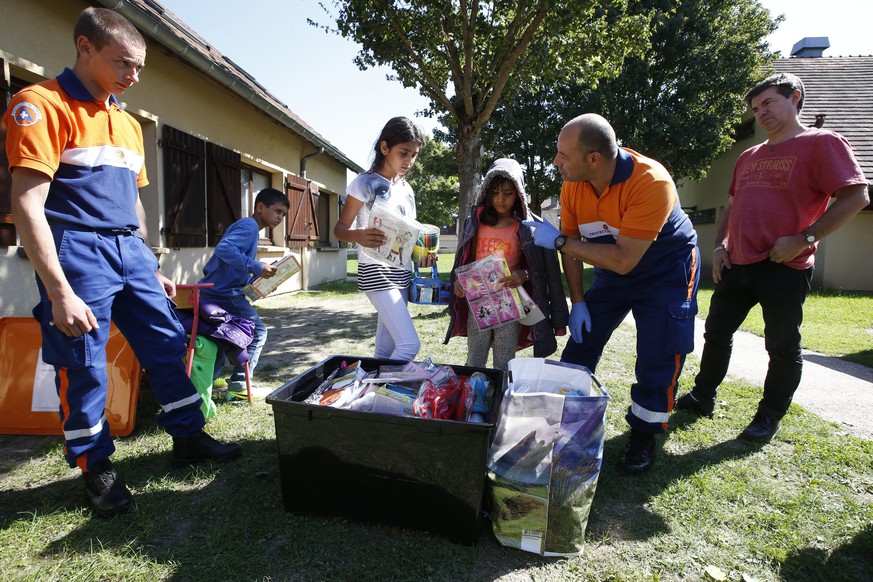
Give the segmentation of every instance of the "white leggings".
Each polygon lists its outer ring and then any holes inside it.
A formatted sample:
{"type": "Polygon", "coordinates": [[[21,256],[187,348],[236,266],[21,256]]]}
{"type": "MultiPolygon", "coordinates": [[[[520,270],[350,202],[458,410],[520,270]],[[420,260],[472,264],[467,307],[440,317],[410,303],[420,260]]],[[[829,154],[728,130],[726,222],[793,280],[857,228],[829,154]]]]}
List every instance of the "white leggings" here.
{"type": "Polygon", "coordinates": [[[378,319],[375,343],[375,358],[380,359],[393,359],[405,361],[412,361],[418,354],[420,347],[420,341],[410,315],[407,304],[409,288],[365,292],[368,298],[377,311],[378,319]]]}

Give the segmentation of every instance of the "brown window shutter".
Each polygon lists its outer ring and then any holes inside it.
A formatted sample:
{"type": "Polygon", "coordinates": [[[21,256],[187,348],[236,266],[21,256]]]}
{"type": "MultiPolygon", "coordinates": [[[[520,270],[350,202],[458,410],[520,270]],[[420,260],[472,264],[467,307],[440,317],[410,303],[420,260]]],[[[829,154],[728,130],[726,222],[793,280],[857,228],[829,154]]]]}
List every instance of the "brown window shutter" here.
{"type": "Polygon", "coordinates": [[[164,174],[166,214],[165,219],[165,233],[168,246],[176,248],[183,247],[201,247],[207,244],[205,180],[205,141],[164,124],[162,142],[164,154],[164,174]]]}
{"type": "Polygon", "coordinates": [[[207,147],[208,172],[207,177],[208,241],[209,246],[216,246],[224,233],[231,224],[242,217],[250,214],[250,209],[241,209],[241,170],[243,166],[239,154],[225,148],[209,143],[207,147]]]}
{"type": "Polygon", "coordinates": [[[310,233],[309,242],[311,246],[315,246],[318,244],[320,237],[320,230],[318,216],[320,193],[317,184],[311,181],[308,183],[309,191],[309,198],[311,213],[311,219],[313,227],[312,231],[310,233]]]}
{"type": "Polygon", "coordinates": [[[289,248],[299,248],[316,245],[318,240],[317,210],[318,186],[305,179],[295,176],[287,176],[286,193],[290,202],[290,209],[287,217],[288,233],[286,239],[289,248]]]}

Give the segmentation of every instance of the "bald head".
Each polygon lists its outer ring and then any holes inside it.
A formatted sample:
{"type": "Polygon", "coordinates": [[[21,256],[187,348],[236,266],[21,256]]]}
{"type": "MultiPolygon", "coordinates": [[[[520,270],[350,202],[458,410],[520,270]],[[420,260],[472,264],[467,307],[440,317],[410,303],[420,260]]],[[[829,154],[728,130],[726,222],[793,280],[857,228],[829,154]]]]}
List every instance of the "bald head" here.
{"type": "Polygon", "coordinates": [[[565,124],[563,131],[575,132],[579,143],[579,149],[585,152],[598,152],[607,160],[613,160],[617,158],[618,152],[618,146],[614,130],[607,120],[598,114],[588,113],[577,117],[565,124]]]}

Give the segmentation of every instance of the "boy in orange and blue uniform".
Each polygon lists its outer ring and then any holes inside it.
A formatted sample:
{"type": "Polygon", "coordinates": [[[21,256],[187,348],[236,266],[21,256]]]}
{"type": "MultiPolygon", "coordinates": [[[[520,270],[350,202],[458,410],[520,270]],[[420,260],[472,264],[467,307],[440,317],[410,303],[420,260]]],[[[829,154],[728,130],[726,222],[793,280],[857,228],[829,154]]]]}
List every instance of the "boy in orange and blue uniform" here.
{"type": "Polygon", "coordinates": [[[115,449],[104,412],[107,394],[106,347],[111,321],[121,330],[144,368],[162,409],[157,421],[173,438],[173,466],[184,466],[204,459],[227,460],[240,456],[240,445],[219,443],[202,430],[205,423],[199,397],[183,366],[186,337],[166,298],[176,292],[173,283],[159,274],[157,259],[141,237],[147,238],[138,188],[147,184],[140,125],[121,108],[115,96],[136,82],[145,58],[145,40],[127,20],[109,9],[87,8],[80,15],[73,32],[78,54],[75,66],[54,79],[26,88],[14,96],[4,120],[8,130],[6,145],[12,177],[12,212],[22,243],[35,270],[40,302],[32,312],[42,328],[42,360],[55,367],[66,460],[83,471],[86,493],[95,512],[106,517],[128,512],[133,506],[132,496],[108,459],[115,449]]]}
{"type": "Polygon", "coordinates": [[[675,186],[666,169],[659,162],[618,146],[611,126],[600,116],[585,114],[568,123],[560,134],[555,162],[564,179],[561,196],[561,233],[549,225],[536,223],[535,244],[560,250],[572,302],[569,327],[572,334],[560,359],[595,370],[610,335],[629,313],[633,314],[637,330],[636,382],[631,387],[631,404],[625,417],[631,428],[631,438],[620,467],[631,475],[648,469],[654,460],[654,434],[665,433],[686,354],[693,350],[697,287],[699,281],[697,236],[688,217],[682,211],[675,186]],[[587,292],[582,287],[582,262],[595,266],[595,279],[587,292]]]}

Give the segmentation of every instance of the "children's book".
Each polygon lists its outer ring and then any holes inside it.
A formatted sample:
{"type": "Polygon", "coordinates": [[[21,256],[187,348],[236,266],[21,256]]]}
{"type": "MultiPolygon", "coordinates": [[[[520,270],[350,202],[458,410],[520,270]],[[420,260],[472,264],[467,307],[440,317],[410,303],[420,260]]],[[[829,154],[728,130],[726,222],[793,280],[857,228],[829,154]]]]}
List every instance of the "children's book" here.
{"type": "Polygon", "coordinates": [[[531,326],[545,319],[545,316],[537,305],[523,287],[518,287],[517,290],[519,294],[525,316],[519,321],[524,325],[531,326]]]}
{"type": "Polygon", "coordinates": [[[490,329],[514,321],[526,319],[523,323],[530,325],[536,317],[526,320],[534,310],[539,311],[536,305],[522,287],[512,288],[502,287],[500,280],[512,274],[504,258],[492,254],[487,257],[456,269],[456,276],[463,288],[471,311],[480,330],[490,329]]]}
{"type": "Polygon", "coordinates": [[[369,215],[368,228],[376,228],[382,231],[387,237],[387,243],[379,247],[372,248],[360,246],[359,251],[387,265],[398,268],[403,268],[409,264],[414,247],[418,239],[420,228],[420,224],[416,221],[404,217],[390,210],[377,200],[373,205],[369,215]]]}
{"type": "Polygon", "coordinates": [[[300,264],[294,255],[288,255],[280,259],[272,264],[276,267],[276,273],[271,277],[267,278],[259,277],[255,279],[250,283],[243,287],[243,291],[248,298],[253,301],[263,298],[267,296],[274,291],[284,282],[301,270],[300,264]]]}

